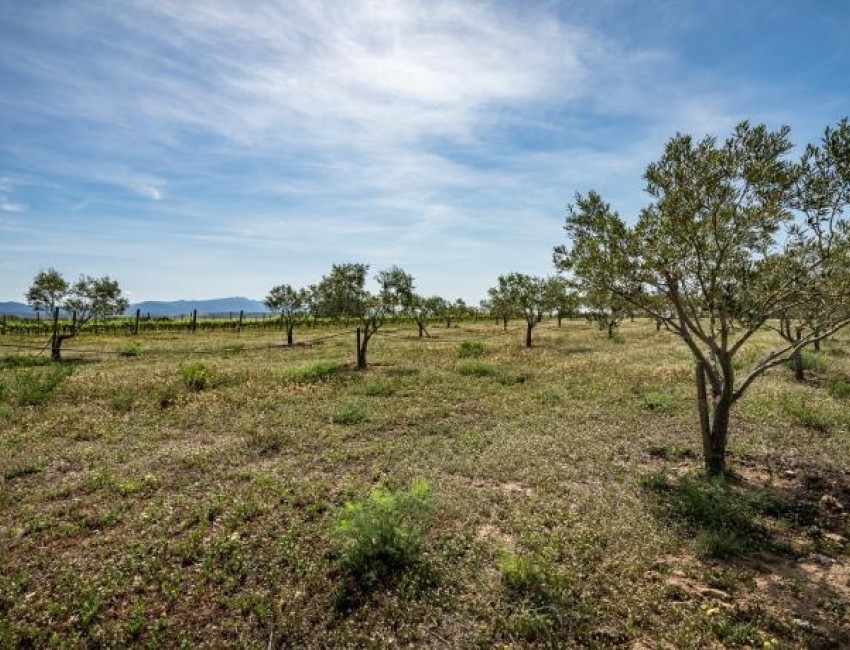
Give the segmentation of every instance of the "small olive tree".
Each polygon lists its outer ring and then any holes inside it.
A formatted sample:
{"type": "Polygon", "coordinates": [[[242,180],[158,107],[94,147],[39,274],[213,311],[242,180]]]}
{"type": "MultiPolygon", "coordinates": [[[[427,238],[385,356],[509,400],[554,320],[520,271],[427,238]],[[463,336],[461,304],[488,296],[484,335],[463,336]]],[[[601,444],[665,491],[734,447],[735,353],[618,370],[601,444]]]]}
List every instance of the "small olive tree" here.
{"type": "Polygon", "coordinates": [[[287,345],[291,347],[294,343],[293,332],[295,326],[305,321],[310,312],[309,308],[311,295],[307,289],[294,289],[291,285],[283,284],[272,287],[264,301],[265,306],[272,311],[279,314],[281,328],[285,327],[287,335],[287,345]]]}
{"type": "Polygon", "coordinates": [[[648,166],[645,176],[652,203],[644,209],[634,227],[628,227],[595,192],[577,196],[565,223],[571,245],[556,248],[556,262],[571,270],[581,286],[606,292],[634,308],[652,314],[678,335],[693,354],[699,419],[706,470],[713,475],[725,472],[730,410],[755,380],[769,369],[790,360],[802,350],[850,323],[848,270],[850,263],[847,210],[850,181],[850,129],[846,120],[827,132],[819,145],[809,145],[800,163],[789,158],[792,147],[787,126],[774,131],[742,122],[723,143],[710,136],[698,141],[684,134],[670,139],[661,158],[648,166]],[[794,328],[794,334],[738,378],[733,360],[755,333],[788,316],[806,325],[794,328]]]}
{"type": "Polygon", "coordinates": [[[107,276],[96,278],[82,275],[75,283],[69,284],[56,269],[48,269],[37,274],[25,296],[29,304],[36,310],[52,310],[54,324],[51,339],[51,360],[61,361],[61,347],[64,341],[76,336],[80,328],[92,319],[96,320],[125,312],[129,304],[123,296],[119,284],[107,276]],[[72,315],[71,329],[60,333],[58,320],[60,310],[72,315]]]}
{"type": "Polygon", "coordinates": [[[410,304],[413,291],[413,277],[398,267],[379,272],[376,277],[379,285],[378,294],[372,294],[365,289],[368,270],[368,264],[334,264],[330,273],[322,278],[314,288],[317,313],[323,316],[343,316],[357,319],[360,325],[360,336],[357,354],[357,367],[364,370],[367,366],[367,353],[369,341],[390,316],[400,313],[410,304]]]}
{"type": "Polygon", "coordinates": [[[545,281],[541,278],[520,273],[511,273],[499,277],[497,286],[489,290],[491,301],[504,304],[506,309],[522,315],[526,322],[526,332],[525,341],[526,347],[532,347],[532,332],[535,326],[542,320],[543,314],[547,306],[546,298],[545,281]]]}
{"type": "Polygon", "coordinates": [[[577,293],[571,282],[562,276],[553,276],[546,279],[544,286],[544,303],[546,311],[554,311],[557,321],[557,325],[560,329],[564,317],[569,317],[576,313],[580,304],[580,301],[577,293]]]}

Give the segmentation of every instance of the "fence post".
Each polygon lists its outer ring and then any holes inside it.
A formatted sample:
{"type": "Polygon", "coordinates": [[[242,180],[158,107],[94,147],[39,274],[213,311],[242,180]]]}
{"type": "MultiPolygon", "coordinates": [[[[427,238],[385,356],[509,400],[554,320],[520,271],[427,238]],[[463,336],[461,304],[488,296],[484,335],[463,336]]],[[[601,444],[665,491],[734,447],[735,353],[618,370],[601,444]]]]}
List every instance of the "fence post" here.
{"type": "Polygon", "coordinates": [[[197,309],[194,309],[192,313],[191,328],[191,332],[194,333],[196,332],[197,324],[197,309]]]}
{"type": "Polygon", "coordinates": [[[240,310],[239,314],[239,318],[237,328],[237,332],[241,332],[243,324],[243,320],[244,310],[240,310]]]}
{"type": "Polygon", "coordinates": [[[137,308],[135,316],[135,326],[134,330],[135,336],[139,334],[140,308],[137,308]]]}
{"type": "Polygon", "coordinates": [[[0,328],[0,335],[5,335],[6,333],[6,314],[3,314],[2,319],[2,328],[0,328]]]}

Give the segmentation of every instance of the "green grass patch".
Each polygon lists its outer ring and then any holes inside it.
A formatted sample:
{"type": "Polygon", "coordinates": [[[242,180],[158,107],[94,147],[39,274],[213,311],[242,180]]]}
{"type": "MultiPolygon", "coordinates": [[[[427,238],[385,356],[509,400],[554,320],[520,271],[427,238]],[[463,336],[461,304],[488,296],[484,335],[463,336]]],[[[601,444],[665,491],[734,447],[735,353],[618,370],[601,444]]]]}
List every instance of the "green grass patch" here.
{"type": "Polygon", "coordinates": [[[529,379],[529,375],[526,373],[521,371],[505,370],[501,370],[495,374],[495,379],[497,383],[506,386],[511,386],[525,383],[529,379]]]}
{"type": "Polygon", "coordinates": [[[338,409],[332,412],[330,419],[332,423],[344,425],[355,425],[366,421],[368,418],[367,410],[363,405],[357,402],[349,402],[338,409]]]}
{"type": "Polygon", "coordinates": [[[832,432],[837,423],[836,418],[834,414],[824,409],[821,405],[813,404],[803,397],[790,398],[783,402],[783,410],[797,424],[813,430],[828,434],[832,432]]]}
{"type": "Polygon", "coordinates": [[[331,362],[320,362],[309,365],[291,368],[286,370],[283,375],[283,381],[287,384],[312,384],[326,381],[341,374],[345,368],[343,364],[331,362]]]}
{"type": "Polygon", "coordinates": [[[363,394],[370,397],[389,397],[395,395],[398,390],[398,385],[391,381],[378,379],[380,380],[369,381],[363,388],[363,394]]]}
{"type": "Polygon", "coordinates": [[[455,369],[458,373],[464,376],[479,377],[490,377],[496,375],[497,371],[493,365],[487,362],[477,359],[469,359],[460,361],[456,364],[455,369]]]}
{"type": "Polygon", "coordinates": [[[842,400],[850,398],[850,382],[845,378],[833,378],[828,381],[826,385],[828,393],[834,398],[842,400]]]}
{"type": "Polygon", "coordinates": [[[52,363],[48,357],[32,355],[12,355],[0,359],[0,368],[25,368],[46,366],[52,363]]]}
{"type": "Polygon", "coordinates": [[[11,374],[0,379],[0,400],[21,406],[35,406],[44,404],[51,398],[62,383],[73,372],[70,366],[52,365],[47,367],[35,368],[20,368],[11,374]]]}
{"type": "Polygon", "coordinates": [[[485,347],[483,343],[476,341],[465,340],[460,343],[458,347],[458,357],[462,359],[471,358],[479,358],[483,356],[485,352],[485,347]]]}

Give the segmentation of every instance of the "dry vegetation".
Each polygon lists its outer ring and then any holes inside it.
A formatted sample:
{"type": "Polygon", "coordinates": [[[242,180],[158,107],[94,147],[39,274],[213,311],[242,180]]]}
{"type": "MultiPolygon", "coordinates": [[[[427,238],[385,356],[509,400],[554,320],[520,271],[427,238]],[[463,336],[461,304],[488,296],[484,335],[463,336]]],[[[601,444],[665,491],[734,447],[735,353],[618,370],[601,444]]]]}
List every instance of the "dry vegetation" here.
{"type": "MultiPolygon", "coordinates": [[[[432,329],[433,339],[376,335],[368,372],[353,371],[353,335],[294,349],[254,349],[280,335],[215,334],[144,337],[131,353],[127,338],[79,337],[74,347],[109,351],[55,368],[0,356],[0,646],[200,646],[385,647],[392,644],[441,647],[552,645],[590,647],[836,647],[850,643],[850,408],[847,341],[832,341],[808,358],[807,382],[795,384],[788,369],[776,368],[754,386],[733,414],[730,464],[736,473],[725,485],[703,480],[689,354],[676,337],[645,322],[626,323],[614,342],[584,321],[566,321],[560,330],[548,321],[535,330],[535,348],[525,349],[519,327],[504,334],[492,322],[432,329]],[[404,494],[427,481],[427,503],[412,530],[390,519],[389,534],[402,533],[395,556],[339,542],[345,516],[393,517],[420,502],[404,494]],[[459,346],[465,340],[484,342],[482,351],[459,346]]],[[[765,333],[753,344],[766,350],[774,341],[765,333]]]]}

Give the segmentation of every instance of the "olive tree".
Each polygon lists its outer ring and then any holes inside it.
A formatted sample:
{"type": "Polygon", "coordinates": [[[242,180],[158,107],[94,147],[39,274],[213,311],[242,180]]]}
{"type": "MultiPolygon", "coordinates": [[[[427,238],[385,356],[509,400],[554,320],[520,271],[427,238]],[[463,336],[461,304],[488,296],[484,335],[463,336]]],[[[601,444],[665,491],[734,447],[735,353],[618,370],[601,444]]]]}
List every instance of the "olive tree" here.
{"type": "Polygon", "coordinates": [[[496,301],[503,301],[506,308],[523,316],[526,322],[526,332],[525,341],[526,347],[532,347],[532,330],[542,319],[543,313],[547,306],[546,298],[545,281],[541,278],[520,273],[511,273],[497,278],[498,285],[490,290],[491,300],[496,301]]]}
{"type": "Polygon", "coordinates": [[[440,314],[444,308],[445,302],[443,298],[439,296],[424,297],[417,295],[412,296],[410,313],[417,326],[419,337],[430,336],[427,330],[427,326],[430,320],[440,314]]]}
{"type": "Polygon", "coordinates": [[[577,196],[565,223],[571,245],[556,248],[556,260],[560,257],[581,285],[603,291],[658,318],[683,340],[693,356],[699,420],[706,469],[710,475],[724,473],[731,408],[760,375],[850,323],[848,308],[848,249],[847,194],[850,181],[850,139],[846,120],[835,129],[828,129],[822,143],[810,146],[800,163],[792,159],[788,127],[773,130],[743,122],[722,143],[710,136],[697,141],[681,133],[669,141],[661,158],[647,167],[645,177],[651,201],[631,228],[594,192],[577,196]],[[781,339],[776,348],[761,358],[739,378],[733,361],[755,333],[788,314],[800,315],[799,308],[816,295],[819,302],[815,318],[790,341],[781,339]],[[807,164],[815,154],[824,161],[822,165],[807,164]]]}
{"type": "Polygon", "coordinates": [[[317,313],[323,316],[343,316],[357,319],[360,325],[360,335],[357,354],[357,367],[364,370],[367,366],[367,352],[369,341],[390,316],[397,314],[410,304],[413,291],[413,277],[398,267],[379,272],[376,277],[380,290],[375,294],[370,293],[365,287],[369,265],[348,263],[333,265],[330,273],[322,278],[314,290],[317,313]]]}
{"type": "Polygon", "coordinates": [[[28,303],[36,310],[52,310],[54,323],[51,339],[51,360],[61,361],[61,347],[64,341],[76,336],[80,328],[92,319],[96,320],[125,312],[129,303],[123,296],[118,283],[107,276],[97,278],[82,276],[71,285],[54,269],[38,272],[25,296],[28,303]],[[60,332],[58,320],[60,310],[72,315],[71,329],[60,332]]]}
{"type": "Polygon", "coordinates": [[[546,279],[544,286],[544,303],[546,311],[554,311],[557,321],[557,325],[560,329],[563,317],[569,317],[577,311],[579,306],[579,298],[571,282],[562,276],[553,276],[546,279]]]}
{"type": "Polygon", "coordinates": [[[270,291],[264,301],[266,308],[280,315],[280,326],[286,329],[288,346],[293,346],[293,330],[296,325],[303,322],[309,314],[310,298],[310,292],[306,289],[294,289],[290,284],[275,285],[270,291]]]}

